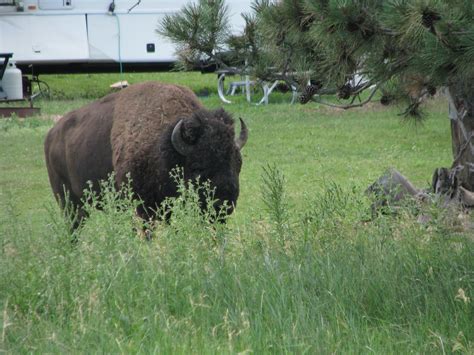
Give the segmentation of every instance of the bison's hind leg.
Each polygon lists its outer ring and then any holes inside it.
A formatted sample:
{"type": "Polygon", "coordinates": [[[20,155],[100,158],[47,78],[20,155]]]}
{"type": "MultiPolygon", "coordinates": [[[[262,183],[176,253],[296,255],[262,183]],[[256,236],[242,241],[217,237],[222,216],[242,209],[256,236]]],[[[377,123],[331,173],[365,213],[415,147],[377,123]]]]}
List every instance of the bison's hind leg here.
{"type": "Polygon", "coordinates": [[[86,212],[83,209],[81,200],[70,191],[72,191],[69,184],[64,180],[55,175],[54,172],[49,171],[50,179],[54,195],[57,201],[64,219],[66,228],[71,236],[81,225],[86,216],[86,212]]]}
{"type": "Polygon", "coordinates": [[[82,202],[74,196],[70,194],[69,189],[68,191],[64,185],[64,189],[62,194],[58,195],[58,201],[64,217],[71,233],[71,234],[81,226],[87,214],[84,210],[82,206],[82,202]]]}

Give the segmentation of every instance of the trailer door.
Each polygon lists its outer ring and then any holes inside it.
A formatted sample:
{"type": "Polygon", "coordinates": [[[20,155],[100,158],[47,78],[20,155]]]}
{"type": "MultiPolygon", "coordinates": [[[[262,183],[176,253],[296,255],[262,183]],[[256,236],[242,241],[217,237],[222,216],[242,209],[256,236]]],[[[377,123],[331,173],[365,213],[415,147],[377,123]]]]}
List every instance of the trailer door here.
{"type": "Polygon", "coordinates": [[[167,39],[158,35],[156,31],[159,22],[164,16],[164,14],[152,13],[125,13],[112,16],[107,14],[88,14],[88,34],[90,55],[92,61],[101,61],[146,62],[170,62],[176,60],[174,45],[167,39]]]}
{"type": "Polygon", "coordinates": [[[63,10],[72,9],[73,7],[73,0],[38,0],[38,4],[40,9],[43,10],[63,10]]]}

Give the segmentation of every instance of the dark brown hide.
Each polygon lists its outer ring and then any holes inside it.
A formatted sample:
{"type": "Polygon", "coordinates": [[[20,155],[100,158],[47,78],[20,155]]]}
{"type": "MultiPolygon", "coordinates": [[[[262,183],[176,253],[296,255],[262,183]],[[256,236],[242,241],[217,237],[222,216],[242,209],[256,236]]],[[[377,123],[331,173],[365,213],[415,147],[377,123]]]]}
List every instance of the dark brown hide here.
{"type": "Polygon", "coordinates": [[[216,197],[222,202],[226,199],[232,206],[236,203],[239,193],[239,175],[242,162],[239,148],[235,142],[233,119],[222,109],[211,111],[205,110],[192,91],[184,87],[154,82],[148,82],[134,85],[69,113],[50,130],[45,141],[45,151],[47,168],[52,188],[60,203],[64,204],[65,190],[69,192],[71,201],[80,209],[82,195],[89,179],[97,190],[99,180],[104,179],[115,170],[117,187],[126,181],[126,176],[129,172],[132,179],[132,190],[144,201],[144,208],[139,212],[148,214],[159,205],[167,197],[175,196],[177,192],[174,181],[170,177],[170,171],[177,166],[183,167],[185,179],[194,179],[200,176],[201,180],[210,180],[211,186],[216,189],[216,197]],[[193,148],[184,156],[175,149],[171,141],[172,130],[181,119],[180,139],[193,148]]]}
{"type": "Polygon", "coordinates": [[[99,179],[106,179],[108,174],[113,171],[112,160],[112,153],[110,141],[110,132],[112,125],[112,115],[114,104],[118,94],[112,94],[87,106],[68,113],[48,132],[45,142],[45,156],[48,173],[53,192],[62,208],[65,203],[65,193],[68,193],[72,204],[76,207],[81,206],[81,199],[88,180],[92,181],[97,191],[99,179]]]}

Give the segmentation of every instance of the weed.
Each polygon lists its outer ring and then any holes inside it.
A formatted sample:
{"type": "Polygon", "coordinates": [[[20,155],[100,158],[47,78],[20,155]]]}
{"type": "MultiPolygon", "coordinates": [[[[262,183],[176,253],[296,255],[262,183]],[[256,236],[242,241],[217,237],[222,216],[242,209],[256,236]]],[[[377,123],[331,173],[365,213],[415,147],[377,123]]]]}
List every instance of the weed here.
{"type": "Polygon", "coordinates": [[[263,167],[261,193],[263,202],[268,213],[271,221],[274,227],[275,234],[280,244],[283,246],[289,234],[289,223],[288,206],[285,194],[285,179],[281,171],[278,170],[276,166],[267,165],[266,167],[263,167]]]}

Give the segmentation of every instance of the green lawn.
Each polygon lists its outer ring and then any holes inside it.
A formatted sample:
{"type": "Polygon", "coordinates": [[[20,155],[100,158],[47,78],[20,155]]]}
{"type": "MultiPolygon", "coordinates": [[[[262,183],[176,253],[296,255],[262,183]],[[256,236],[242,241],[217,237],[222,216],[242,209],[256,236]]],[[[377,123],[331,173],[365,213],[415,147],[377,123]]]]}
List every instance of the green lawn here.
{"type": "MultiPolygon", "coordinates": [[[[471,231],[464,231],[457,217],[432,206],[425,207],[432,220],[426,225],[416,223],[417,206],[410,205],[395,216],[382,215],[370,220],[370,204],[363,190],[389,167],[396,167],[419,187],[428,187],[434,168],[451,165],[449,124],[446,102],[442,97],[427,104],[427,121],[421,126],[400,122],[398,107],[385,108],[377,104],[347,112],[311,104],[302,106],[273,103],[267,106],[248,105],[241,97],[225,108],[235,116],[245,118],[251,134],[243,151],[240,204],[225,226],[211,227],[185,203],[168,224],[155,225],[156,238],[146,243],[134,233],[133,201],[123,202],[127,208],[116,209],[116,201],[100,212],[93,212],[85,227],[78,233],[79,243],[72,246],[49,187],[43,156],[43,139],[52,122],[44,118],[62,114],[108,92],[108,85],[121,78],[105,75],[43,76],[50,85],[53,99],[39,101],[43,117],[25,120],[3,119],[0,123],[0,352],[68,353],[72,352],[141,353],[288,353],[427,353],[474,352],[474,251],[471,231]]],[[[215,75],[194,73],[161,73],[153,74],[125,74],[130,83],[151,79],[189,85],[196,91],[208,90],[211,94],[201,99],[208,108],[221,106],[215,91],[215,75]]]]}

